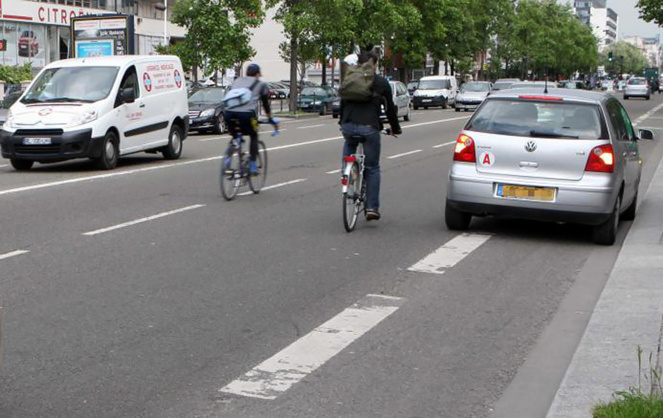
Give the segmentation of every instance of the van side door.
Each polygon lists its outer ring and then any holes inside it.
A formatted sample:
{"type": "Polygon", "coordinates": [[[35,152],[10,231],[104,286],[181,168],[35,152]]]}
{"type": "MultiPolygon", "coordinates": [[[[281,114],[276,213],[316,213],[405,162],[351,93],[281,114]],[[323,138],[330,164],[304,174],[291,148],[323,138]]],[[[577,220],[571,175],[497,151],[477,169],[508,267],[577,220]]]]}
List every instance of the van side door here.
{"type": "Polygon", "coordinates": [[[115,107],[117,127],[121,134],[120,143],[120,154],[132,153],[140,148],[140,135],[137,135],[144,123],[144,117],[142,105],[143,101],[137,75],[136,66],[130,66],[122,76],[120,85],[115,100],[115,107]],[[127,103],[122,100],[122,92],[126,89],[132,89],[134,93],[135,99],[132,103],[127,103]]]}

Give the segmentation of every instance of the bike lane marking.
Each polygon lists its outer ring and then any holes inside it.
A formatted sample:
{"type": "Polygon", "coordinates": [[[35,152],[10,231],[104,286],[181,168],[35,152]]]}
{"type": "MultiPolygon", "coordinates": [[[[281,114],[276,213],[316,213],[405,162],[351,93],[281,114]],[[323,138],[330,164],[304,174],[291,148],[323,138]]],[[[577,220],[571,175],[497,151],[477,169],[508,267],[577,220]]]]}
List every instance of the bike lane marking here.
{"type": "Polygon", "coordinates": [[[218,391],[247,397],[273,400],[323,365],[400,308],[406,300],[396,297],[370,294],[296,341],[270,358],[259,364],[245,374],[218,391]]]}
{"type": "Polygon", "coordinates": [[[0,254],[0,260],[3,260],[11,258],[17,256],[29,253],[29,251],[25,250],[16,250],[11,252],[3,254],[0,254]]]}
{"type": "Polygon", "coordinates": [[[172,215],[192,210],[201,208],[207,206],[203,204],[197,204],[182,208],[146,217],[127,222],[104,228],[87,232],[81,234],[87,236],[93,236],[120,229],[135,225],[140,224],[161,218],[172,215]]]}
{"type": "Polygon", "coordinates": [[[454,238],[412,266],[408,268],[409,271],[436,274],[444,274],[446,270],[453,267],[490,239],[492,235],[480,234],[473,234],[465,233],[454,238]]]}

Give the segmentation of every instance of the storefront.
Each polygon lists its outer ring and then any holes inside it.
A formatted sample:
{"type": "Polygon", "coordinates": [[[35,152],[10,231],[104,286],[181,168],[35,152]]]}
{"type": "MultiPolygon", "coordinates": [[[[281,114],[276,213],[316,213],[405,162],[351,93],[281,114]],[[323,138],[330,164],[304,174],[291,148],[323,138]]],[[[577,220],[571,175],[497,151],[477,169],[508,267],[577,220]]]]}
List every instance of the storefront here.
{"type": "MultiPolygon", "coordinates": [[[[39,69],[51,62],[69,57],[73,46],[71,38],[71,18],[77,16],[107,14],[114,12],[107,10],[61,4],[16,0],[0,0],[0,39],[6,40],[6,49],[0,52],[0,64],[13,66],[31,63],[34,69],[39,69]]],[[[135,54],[153,54],[157,45],[163,44],[163,21],[158,19],[135,17],[135,54]]],[[[168,27],[169,37],[184,37],[184,29],[169,23],[168,27]]],[[[88,1],[76,3],[83,5],[93,4],[88,1]]],[[[96,0],[96,5],[105,3],[96,0]]]]}

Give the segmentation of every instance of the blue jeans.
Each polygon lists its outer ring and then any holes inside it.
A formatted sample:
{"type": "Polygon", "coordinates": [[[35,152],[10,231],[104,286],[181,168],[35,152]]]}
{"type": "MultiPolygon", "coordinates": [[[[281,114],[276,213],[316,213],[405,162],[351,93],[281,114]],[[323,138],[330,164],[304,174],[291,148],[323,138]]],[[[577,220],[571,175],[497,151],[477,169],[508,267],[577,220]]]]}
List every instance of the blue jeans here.
{"type": "Polygon", "coordinates": [[[380,171],[380,154],[381,150],[380,131],[373,127],[364,125],[360,125],[353,123],[346,123],[340,126],[345,139],[345,143],[343,152],[343,156],[348,156],[356,153],[359,142],[358,138],[352,138],[355,136],[360,136],[366,141],[362,143],[365,157],[365,175],[367,199],[366,206],[366,210],[378,210],[380,205],[379,197],[381,176],[380,171]]]}

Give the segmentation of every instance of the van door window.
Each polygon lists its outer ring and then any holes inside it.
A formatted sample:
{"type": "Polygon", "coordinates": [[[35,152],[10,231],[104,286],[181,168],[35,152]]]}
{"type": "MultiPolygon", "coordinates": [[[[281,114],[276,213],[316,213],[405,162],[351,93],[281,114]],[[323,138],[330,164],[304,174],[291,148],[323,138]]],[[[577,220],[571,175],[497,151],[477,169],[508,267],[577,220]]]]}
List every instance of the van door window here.
{"type": "Polygon", "coordinates": [[[122,104],[120,95],[123,90],[127,88],[133,88],[136,99],[140,98],[140,91],[136,69],[134,66],[131,66],[126,72],[123,77],[118,94],[115,105],[116,108],[122,104]]]}

